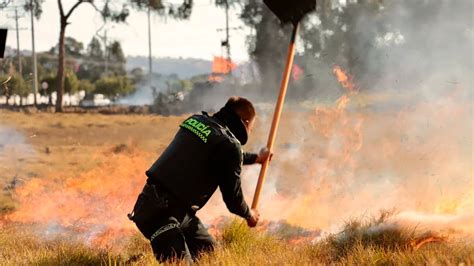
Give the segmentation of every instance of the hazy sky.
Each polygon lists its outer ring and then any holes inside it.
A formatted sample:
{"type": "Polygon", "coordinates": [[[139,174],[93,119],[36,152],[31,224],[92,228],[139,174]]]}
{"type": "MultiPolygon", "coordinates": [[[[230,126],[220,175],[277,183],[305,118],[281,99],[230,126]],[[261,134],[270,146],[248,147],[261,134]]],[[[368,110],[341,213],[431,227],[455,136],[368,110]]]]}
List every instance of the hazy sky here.
{"type": "MultiPolygon", "coordinates": [[[[213,55],[220,55],[224,52],[221,48],[220,43],[225,37],[225,33],[216,29],[225,27],[225,14],[224,9],[214,7],[213,0],[196,0],[191,19],[182,21],[165,20],[153,14],[152,25],[152,41],[153,57],[187,57],[211,59],[213,55]]],[[[109,40],[114,39],[120,41],[126,55],[148,55],[147,20],[146,12],[139,12],[132,9],[126,24],[111,24],[107,27],[109,40]]],[[[36,21],[35,27],[36,37],[36,46],[38,51],[48,50],[58,42],[59,30],[59,13],[56,0],[45,0],[43,8],[44,11],[40,20],[36,21]]],[[[89,4],[82,4],[75,12],[70,19],[71,24],[67,28],[66,35],[75,38],[84,43],[85,48],[103,23],[100,17],[89,4]]],[[[248,59],[245,37],[251,31],[238,19],[237,10],[231,8],[230,27],[243,27],[242,29],[231,31],[232,58],[237,61],[243,61],[248,59]]],[[[9,27],[7,46],[16,47],[15,19],[6,17],[14,15],[13,10],[1,10],[0,15],[0,27],[9,27]]],[[[19,20],[20,32],[20,49],[31,50],[30,14],[21,13],[25,16],[19,20]]],[[[70,0],[62,0],[67,9],[76,1],[70,0]]],[[[23,1],[12,1],[17,4],[23,1]]]]}

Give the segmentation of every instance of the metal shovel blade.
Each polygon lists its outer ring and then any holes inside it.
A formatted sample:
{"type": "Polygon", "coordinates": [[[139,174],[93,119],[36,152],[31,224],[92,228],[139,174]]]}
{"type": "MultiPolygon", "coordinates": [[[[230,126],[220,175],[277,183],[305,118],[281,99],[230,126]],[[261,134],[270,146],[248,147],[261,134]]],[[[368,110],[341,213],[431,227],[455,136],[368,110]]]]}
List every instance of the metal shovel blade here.
{"type": "Polygon", "coordinates": [[[0,29],[0,58],[3,58],[4,56],[5,47],[6,43],[7,31],[7,29],[0,29]]]}
{"type": "Polygon", "coordinates": [[[280,19],[282,23],[286,23],[291,22],[295,25],[308,13],[314,11],[316,8],[316,0],[264,0],[264,2],[275,15],[280,19]]]}

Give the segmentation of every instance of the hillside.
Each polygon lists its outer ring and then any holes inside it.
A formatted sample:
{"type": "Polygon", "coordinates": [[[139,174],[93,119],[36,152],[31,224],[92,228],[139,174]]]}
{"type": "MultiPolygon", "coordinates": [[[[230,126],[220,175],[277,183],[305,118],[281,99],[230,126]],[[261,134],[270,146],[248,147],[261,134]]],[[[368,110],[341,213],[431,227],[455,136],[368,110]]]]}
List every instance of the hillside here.
{"type": "MultiPolygon", "coordinates": [[[[211,73],[212,63],[211,59],[207,60],[192,58],[153,58],[153,72],[165,75],[176,74],[179,78],[186,79],[198,75],[211,73]]],[[[135,68],[141,68],[148,69],[148,57],[144,56],[128,56],[126,67],[127,71],[130,71],[135,68]]],[[[16,56],[16,48],[8,46],[5,49],[5,57],[16,56]]],[[[24,56],[30,56],[32,52],[28,49],[22,49],[20,53],[24,56]]]]}
{"type": "MultiPolygon", "coordinates": [[[[190,77],[202,74],[206,74],[211,73],[212,61],[208,60],[189,58],[153,58],[153,72],[166,75],[173,74],[177,74],[181,78],[190,78],[190,77]]],[[[148,67],[148,58],[143,56],[128,56],[127,59],[127,70],[131,70],[134,68],[141,67],[147,69],[148,67]]]]}

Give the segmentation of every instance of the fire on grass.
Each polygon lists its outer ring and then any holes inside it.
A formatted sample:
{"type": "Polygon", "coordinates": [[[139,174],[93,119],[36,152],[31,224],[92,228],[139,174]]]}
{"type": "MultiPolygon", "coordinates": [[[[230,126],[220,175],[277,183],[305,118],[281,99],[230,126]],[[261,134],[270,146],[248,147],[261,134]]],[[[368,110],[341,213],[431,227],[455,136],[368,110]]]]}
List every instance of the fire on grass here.
{"type": "Polygon", "coordinates": [[[11,222],[34,225],[32,228],[38,228],[40,234],[52,236],[65,236],[84,241],[92,245],[104,247],[114,246],[126,236],[132,235],[135,231],[132,223],[127,219],[126,214],[130,209],[143,184],[143,173],[148,164],[144,155],[139,153],[132,145],[120,145],[109,150],[95,153],[90,159],[101,161],[100,166],[87,172],[78,174],[70,173],[59,173],[52,177],[32,179],[16,190],[15,197],[19,206],[16,211],[6,217],[11,222]]]}
{"type": "MultiPolygon", "coordinates": [[[[472,151],[469,121],[470,113],[469,103],[462,98],[458,88],[449,89],[445,94],[422,97],[408,93],[400,96],[401,100],[394,97],[386,106],[372,108],[358,108],[356,101],[362,92],[352,82],[351,76],[343,71],[341,67],[335,66],[333,72],[345,91],[332,105],[318,107],[311,113],[300,119],[295,115],[287,125],[293,128],[293,134],[302,136],[300,140],[295,139],[276,150],[276,160],[270,170],[267,192],[263,197],[261,211],[263,217],[277,217],[285,220],[290,224],[316,230],[320,229],[326,232],[338,232],[344,222],[364,215],[371,215],[383,209],[397,209],[395,213],[383,221],[387,227],[416,228],[421,232],[434,231],[463,237],[472,236],[474,225],[474,198],[470,157],[472,151]],[[404,100],[411,99],[405,106],[404,100]]],[[[425,235],[413,240],[412,247],[419,247],[425,243],[441,240],[439,236],[425,235]]]]}
{"type": "MultiPolygon", "coordinates": [[[[360,93],[349,75],[336,65],[333,72],[346,90],[333,105],[320,107],[310,113],[303,114],[306,127],[302,129],[307,135],[288,147],[292,150],[276,150],[277,157],[290,162],[306,162],[297,166],[280,161],[272,164],[269,177],[272,186],[266,186],[262,196],[261,213],[265,220],[257,230],[277,235],[293,244],[319,239],[321,232],[337,232],[347,219],[377,212],[381,209],[397,208],[399,212],[373,228],[369,228],[371,232],[394,226],[408,226],[446,232],[458,232],[472,235],[474,195],[472,186],[468,186],[470,163],[468,155],[471,150],[460,142],[465,136],[464,118],[469,115],[469,110],[455,98],[445,98],[441,101],[418,104],[415,109],[401,110],[387,118],[387,114],[369,110],[359,111],[349,108],[352,99],[360,93]],[[420,126],[420,117],[432,123],[420,126]],[[454,183],[452,177],[458,177],[454,183]]],[[[15,198],[18,204],[17,210],[5,218],[10,222],[42,227],[39,234],[58,235],[68,235],[96,246],[105,247],[116,247],[137,231],[126,217],[145,181],[144,172],[151,162],[145,159],[156,156],[142,153],[131,145],[98,152],[91,159],[102,161],[100,166],[84,173],[58,173],[54,176],[32,179],[16,189],[15,198]]],[[[220,206],[210,202],[201,215],[214,234],[218,235],[223,219],[217,217],[227,213],[219,198],[220,206]]],[[[416,248],[429,242],[444,239],[434,235],[413,239],[412,247],[416,248]]],[[[247,194],[254,188],[243,187],[247,194]]]]}

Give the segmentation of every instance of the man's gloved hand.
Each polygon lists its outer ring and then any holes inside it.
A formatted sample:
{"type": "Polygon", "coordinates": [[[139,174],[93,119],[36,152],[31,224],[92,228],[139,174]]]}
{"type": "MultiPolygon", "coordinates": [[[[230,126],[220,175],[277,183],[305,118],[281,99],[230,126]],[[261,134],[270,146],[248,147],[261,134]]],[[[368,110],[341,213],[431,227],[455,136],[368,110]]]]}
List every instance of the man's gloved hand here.
{"type": "Polygon", "coordinates": [[[265,147],[261,149],[255,162],[256,163],[262,164],[268,157],[271,162],[272,156],[273,158],[273,153],[270,153],[270,152],[267,147],[265,147]]]}
{"type": "Polygon", "coordinates": [[[247,219],[247,223],[249,227],[255,227],[257,224],[259,220],[260,216],[259,212],[255,209],[251,209],[250,212],[251,216],[247,219]]]}

